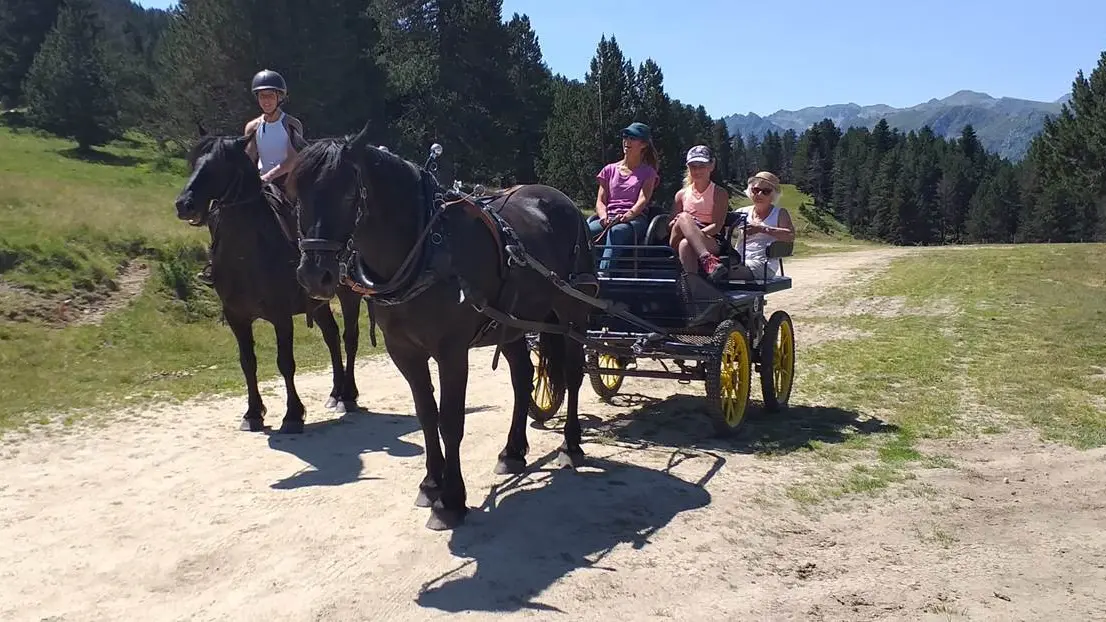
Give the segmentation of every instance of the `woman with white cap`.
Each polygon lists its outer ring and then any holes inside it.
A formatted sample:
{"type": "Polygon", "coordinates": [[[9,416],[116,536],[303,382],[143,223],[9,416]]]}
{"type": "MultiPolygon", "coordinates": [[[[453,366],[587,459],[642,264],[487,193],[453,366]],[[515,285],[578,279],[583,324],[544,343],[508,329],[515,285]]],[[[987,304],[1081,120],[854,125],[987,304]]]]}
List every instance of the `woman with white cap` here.
{"type": "Polygon", "coordinates": [[[768,245],[776,241],[791,241],[795,239],[794,225],[790,216],[786,209],[776,205],[780,196],[780,183],[778,177],[770,172],[762,171],[747,179],[746,195],[752,199],[753,204],[738,210],[746,214],[747,222],[744,232],[744,265],[752,271],[756,279],[765,278],[765,267],[767,267],[768,278],[779,276],[780,268],[778,259],[767,259],[766,252],[768,245]]]}
{"type": "Polygon", "coordinates": [[[676,194],[674,200],[674,217],[671,223],[670,244],[677,252],[684,270],[691,274],[700,271],[713,281],[726,277],[725,268],[717,256],[719,249],[718,233],[724,223],[728,207],[729,195],[725,189],[716,185],[711,179],[715,164],[712,152],[706,145],[696,145],[687,152],[684,185],[676,194]]]}

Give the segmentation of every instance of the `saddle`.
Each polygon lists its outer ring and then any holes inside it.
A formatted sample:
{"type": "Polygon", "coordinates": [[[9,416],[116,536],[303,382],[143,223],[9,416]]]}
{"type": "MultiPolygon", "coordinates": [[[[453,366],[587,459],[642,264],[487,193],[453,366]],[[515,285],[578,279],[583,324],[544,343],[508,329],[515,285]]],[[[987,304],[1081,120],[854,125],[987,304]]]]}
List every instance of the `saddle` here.
{"type": "Polygon", "coordinates": [[[272,182],[262,184],[262,193],[285,237],[291,245],[295,247],[298,241],[295,205],[277,184],[272,182]]]}

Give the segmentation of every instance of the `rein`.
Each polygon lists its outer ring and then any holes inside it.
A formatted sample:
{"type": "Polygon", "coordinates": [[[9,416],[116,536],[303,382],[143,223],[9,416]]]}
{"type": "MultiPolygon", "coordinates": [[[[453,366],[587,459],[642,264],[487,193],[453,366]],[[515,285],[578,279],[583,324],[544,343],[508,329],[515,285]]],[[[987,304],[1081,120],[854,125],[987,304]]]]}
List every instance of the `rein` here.
{"type": "Polygon", "coordinates": [[[322,238],[312,238],[302,234],[298,244],[301,251],[337,252],[340,273],[338,281],[363,296],[368,296],[384,305],[401,304],[426,288],[409,288],[418,277],[428,241],[436,246],[443,242],[443,235],[434,229],[445,210],[439,208],[442,202],[437,184],[430,179],[424,170],[421,175],[424,208],[419,213],[420,234],[394,275],[385,283],[378,285],[365,274],[354,246],[354,237],[367,211],[368,191],[363,181],[360,169],[355,165],[357,192],[357,211],[351,232],[345,243],[322,238]]]}

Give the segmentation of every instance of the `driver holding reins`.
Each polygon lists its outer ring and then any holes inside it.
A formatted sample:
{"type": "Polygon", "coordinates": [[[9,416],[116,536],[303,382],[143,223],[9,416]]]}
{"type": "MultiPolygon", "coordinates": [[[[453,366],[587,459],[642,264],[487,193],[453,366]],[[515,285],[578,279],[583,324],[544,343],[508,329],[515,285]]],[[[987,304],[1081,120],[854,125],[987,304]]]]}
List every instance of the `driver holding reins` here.
{"type": "MultiPolygon", "coordinates": [[[[298,152],[308,145],[304,138],[303,125],[299,120],[283,111],[282,107],[287,97],[288,89],[285,80],[278,72],[266,69],[255,74],[252,80],[251,89],[263,114],[247,122],[243,135],[253,134],[253,139],[247,144],[246,151],[257,165],[262,183],[273,185],[283,197],[287,175],[295,164],[298,152]]],[[[207,285],[213,285],[210,258],[198,278],[207,285]]]]}

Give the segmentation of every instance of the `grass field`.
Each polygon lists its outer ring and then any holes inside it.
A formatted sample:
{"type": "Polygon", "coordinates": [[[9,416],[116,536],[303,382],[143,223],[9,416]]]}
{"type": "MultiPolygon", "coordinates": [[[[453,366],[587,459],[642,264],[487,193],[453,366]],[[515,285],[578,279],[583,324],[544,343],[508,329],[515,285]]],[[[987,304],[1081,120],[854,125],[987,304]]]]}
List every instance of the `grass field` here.
{"type": "Polygon", "coordinates": [[[885,273],[864,284],[839,291],[821,303],[821,312],[796,319],[806,325],[819,324],[847,335],[804,350],[796,396],[804,402],[827,401],[840,408],[867,413],[894,427],[894,432],[858,437],[840,445],[815,446],[814,453],[841,468],[829,468],[790,492],[796,500],[812,502],[847,493],[879,489],[909,476],[908,465],[944,465],[941,455],[928,455],[918,449],[924,440],[1004,432],[1025,427],[1038,429],[1043,437],[1083,449],[1106,444],[1106,245],[1028,245],[1019,247],[938,249],[895,261],[885,273]]]}
{"type": "MultiPolygon", "coordinates": [[[[207,229],[195,229],[176,219],[172,202],[184,181],[183,161],[157,156],[151,145],[129,141],[106,147],[98,163],[75,159],[70,143],[0,128],[0,318],[18,317],[20,321],[0,321],[0,429],[115,400],[161,399],[241,388],[242,380],[234,340],[228,328],[220,323],[215,295],[189,278],[200,268],[208,239],[207,229]],[[44,313],[68,298],[102,301],[110,297],[118,268],[129,259],[150,264],[150,275],[138,296],[118,312],[109,314],[102,323],[60,328],[44,319],[44,313]],[[24,318],[28,307],[39,310],[24,318]]],[[[327,364],[328,357],[318,329],[308,330],[301,320],[297,327],[296,357],[301,370],[327,364]]],[[[267,378],[276,374],[274,337],[268,323],[255,324],[260,374],[267,378]]],[[[366,338],[360,351],[372,351],[366,338]]]]}

